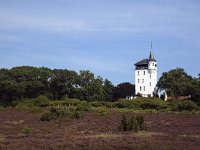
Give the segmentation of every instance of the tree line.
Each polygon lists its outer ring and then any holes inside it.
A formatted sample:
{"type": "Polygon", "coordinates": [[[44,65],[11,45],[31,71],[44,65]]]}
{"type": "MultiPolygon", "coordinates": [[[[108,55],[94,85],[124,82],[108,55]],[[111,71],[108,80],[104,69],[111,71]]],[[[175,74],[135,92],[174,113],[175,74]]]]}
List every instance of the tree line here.
{"type": "MultiPolygon", "coordinates": [[[[8,69],[4,68],[0,69],[0,104],[8,104],[14,101],[19,101],[26,98],[30,99],[35,98],[41,95],[45,95],[51,100],[60,100],[66,98],[76,98],[82,100],[92,101],[94,100],[111,101],[115,101],[120,98],[124,98],[127,96],[134,96],[135,90],[135,86],[128,82],[121,83],[116,86],[114,86],[112,82],[107,79],[103,79],[102,77],[98,76],[88,70],[82,70],[78,72],[72,70],[62,69],[51,69],[44,67],[21,66],[8,69]]],[[[175,98],[179,96],[183,96],[190,95],[192,100],[200,105],[200,73],[197,78],[195,78],[189,75],[181,68],[176,68],[162,74],[157,84],[158,87],[167,91],[167,95],[175,98]]]]}
{"type": "Polygon", "coordinates": [[[25,98],[29,98],[29,99],[37,97],[40,95],[46,95],[49,99],[54,100],[58,100],[66,98],[76,98],[81,100],[85,100],[89,101],[96,100],[112,101],[124,96],[128,93],[125,87],[131,88],[128,92],[134,93],[134,86],[129,83],[123,83],[115,87],[112,82],[99,76],[95,76],[93,73],[88,70],[82,70],[77,73],[76,71],[64,69],[51,69],[44,67],[39,68],[30,66],[19,66],[21,67],[16,67],[9,69],[4,68],[0,69],[0,102],[4,104],[9,103],[13,101],[19,101],[25,98]],[[121,88],[123,90],[118,90],[121,88]]]}

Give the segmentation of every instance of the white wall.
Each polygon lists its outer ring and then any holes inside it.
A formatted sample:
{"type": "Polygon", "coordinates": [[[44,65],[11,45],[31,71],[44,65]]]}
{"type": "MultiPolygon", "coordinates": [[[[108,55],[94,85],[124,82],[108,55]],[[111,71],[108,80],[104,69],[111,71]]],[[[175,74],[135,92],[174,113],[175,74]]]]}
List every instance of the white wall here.
{"type": "Polygon", "coordinates": [[[155,87],[157,83],[157,69],[156,62],[154,62],[154,66],[153,66],[150,61],[149,69],[147,69],[135,70],[135,94],[140,93],[145,97],[147,97],[149,95],[153,96],[153,92],[155,87]],[[138,73],[139,71],[139,75],[138,73]]]}

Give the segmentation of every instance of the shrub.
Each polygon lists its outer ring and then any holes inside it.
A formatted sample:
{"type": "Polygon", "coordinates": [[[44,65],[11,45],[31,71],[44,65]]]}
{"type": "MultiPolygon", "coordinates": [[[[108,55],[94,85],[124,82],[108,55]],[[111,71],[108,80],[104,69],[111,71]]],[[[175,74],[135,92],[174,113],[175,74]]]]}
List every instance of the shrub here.
{"type": "Polygon", "coordinates": [[[138,127],[140,131],[145,130],[146,130],[145,123],[144,125],[144,120],[143,116],[139,115],[136,117],[136,120],[138,127]]]}
{"type": "Polygon", "coordinates": [[[66,106],[69,106],[74,105],[72,106],[77,106],[81,103],[83,102],[78,99],[65,99],[63,104],[66,106]]]}
{"type": "Polygon", "coordinates": [[[99,115],[104,116],[111,114],[111,110],[110,112],[109,108],[101,107],[100,107],[93,109],[93,110],[97,111],[99,115]]]}
{"type": "Polygon", "coordinates": [[[18,100],[14,100],[16,101],[12,101],[10,104],[10,106],[15,107],[21,102],[18,100]]]}
{"type": "Polygon", "coordinates": [[[160,110],[167,109],[168,107],[168,102],[166,102],[160,99],[156,98],[138,98],[134,100],[135,107],[138,108],[145,110],[145,109],[149,109],[160,110]]]}
{"type": "Polygon", "coordinates": [[[87,111],[91,110],[91,106],[89,102],[84,101],[82,102],[78,105],[76,109],[80,111],[87,111]]]}
{"type": "Polygon", "coordinates": [[[50,101],[50,105],[51,107],[64,106],[65,104],[65,100],[53,100],[55,101],[50,101]]]}
{"type": "Polygon", "coordinates": [[[90,102],[90,105],[93,107],[103,107],[112,108],[113,104],[112,102],[98,101],[92,101],[94,102],[90,102]]]}
{"type": "Polygon", "coordinates": [[[26,127],[22,129],[22,133],[25,134],[30,134],[32,132],[32,128],[31,128],[26,127]]]}
{"type": "Polygon", "coordinates": [[[121,99],[116,102],[114,102],[114,107],[121,108],[128,108],[140,110],[142,109],[143,110],[150,109],[157,110],[161,110],[168,109],[169,105],[168,107],[168,102],[166,102],[160,99],[156,98],[139,98],[132,100],[128,100],[122,99],[121,101],[121,99]]]}
{"type": "Polygon", "coordinates": [[[29,99],[23,99],[22,101],[18,102],[18,104],[14,107],[19,108],[31,108],[35,107],[33,100],[29,99]]]}
{"type": "Polygon", "coordinates": [[[46,96],[41,95],[39,96],[38,97],[34,99],[34,104],[37,106],[41,107],[45,107],[50,105],[50,101],[49,100],[46,96]]]}
{"type": "Polygon", "coordinates": [[[45,113],[41,115],[40,120],[43,121],[47,121],[59,119],[64,118],[71,118],[71,119],[75,118],[79,118],[83,117],[83,113],[80,111],[74,109],[58,108],[51,108],[50,111],[45,113]]]}
{"type": "Polygon", "coordinates": [[[189,100],[182,101],[180,100],[175,100],[173,101],[169,104],[171,108],[172,111],[180,111],[178,112],[187,111],[193,111],[198,110],[198,106],[196,105],[197,104],[189,100]]]}
{"type": "Polygon", "coordinates": [[[135,117],[133,116],[132,115],[130,119],[126,119],[128,118],[124,115],[123,114],[122,119],[118,128],[119,128],[120,131],[132,131],[136,132],[146,130],[145,123],[144,125],[144,120],[143,116],[139,115],[135,117]]]}
{"type": "Polygon", "coordinates": [[[122,108],[135,108],[134,100],[119,100],[121,101],[117,101],[113,103],[113,107],[122,108]]]}

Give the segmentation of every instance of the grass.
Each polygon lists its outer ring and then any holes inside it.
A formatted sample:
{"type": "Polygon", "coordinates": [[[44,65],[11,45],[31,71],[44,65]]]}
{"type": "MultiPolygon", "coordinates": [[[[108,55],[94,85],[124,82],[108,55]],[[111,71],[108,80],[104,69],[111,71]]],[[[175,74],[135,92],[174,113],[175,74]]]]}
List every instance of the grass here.
{"type": "Polygon", "coordinates": [[[141,138],[145,137],[143,138],[147,137],[158,136],[167,136],[167,134],[159,132],[151,132],[143,131],[139,131],[141,132],[137,132],[136,134],[133,134],[138,137],[143,137],[141,138]]]}
{"type": "Polygon", "coordinates": [[[125,112],[136,112],[140,113],[147,112],[161,112],[156,110],[150,109],[143,110],[139,109],[127,108],[115,108],[116,111],[127,113],[125,112]]]}
{"type": "Polygon", "coordinates": [[[26,128],[23,128],[21,132],[24,134],[28,135],[29,134],[33,131],[33,129],[28,127],[24,127],[26,128]]]}
{"type": "Polygon", "coordinates": [[[1,134],[0,135],[0,143],[4,142],[5,140],[5,136],[1,134]]]}
{"type": "Polygon", "coordinates": [[[88,135],[89,134],[85,135],[68,135],[68,133],[65,137],[66,140],[81,139],[95,139],[93,138],[98,139],[100,138],[105,139],[112,139],[121,138],[129,136],[130,137],[145,138],[149,138],[155,136],[167,136],[167,134],[158,132],[150,132],[144,131],[140,131],[136,133],[134,132],[129,132],[128,134],[118,133],[110,133],[108,132],[104,133],[100,133],[88,135]]]}
{"type": "Polygon", "coordinates": [[[191,138],[200,139],[200,135],[192,135],[182,134],[184,135],[179,135],[180,137],[191,138]]]}

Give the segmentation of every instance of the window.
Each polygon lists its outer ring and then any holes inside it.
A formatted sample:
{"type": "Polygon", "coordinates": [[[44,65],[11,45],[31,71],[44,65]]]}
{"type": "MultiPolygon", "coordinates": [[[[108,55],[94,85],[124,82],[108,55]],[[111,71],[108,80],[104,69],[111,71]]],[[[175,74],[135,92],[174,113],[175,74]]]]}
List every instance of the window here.
{"type": "Polygon", "coordinates": [[[151,87],[151,83],[150,81],[150,85],[151,87]]]}
{"type": "Polygon", "coordinates": [[[138,84],[140,82],[139,78],[138,80],[138,84]]]}
{"type": "Polygon", "coordinates": [[[142,87],[140,85],[140,91],[142,91],[142,87]]]}
{"type": "Polygon", "coordinates": [[[145,71],[143,72],[144,74],[145,76],[145,71]]]}
{"type": "Polygon", "coordinates": [[[145,90],[145,85],[143,88],[144,92],[145,90]]]}
{"type": "Polygon", "coordinates": [[[138,77],[139,75],[139,70],[138,72],[138,77]]]}
{"type": "Polygon", "coordinates": [[[144,83],[144,79],[142,79],[142,83],[144,83]]]}
{"type": "Polygon", "coordinates": [[[150,78],[151,80],[151,76],[150,74],[150,78]]]}
{"type": "Polygon", "coordinates": [[[152,65],[154,66],[154,62],[152,65]]]}

